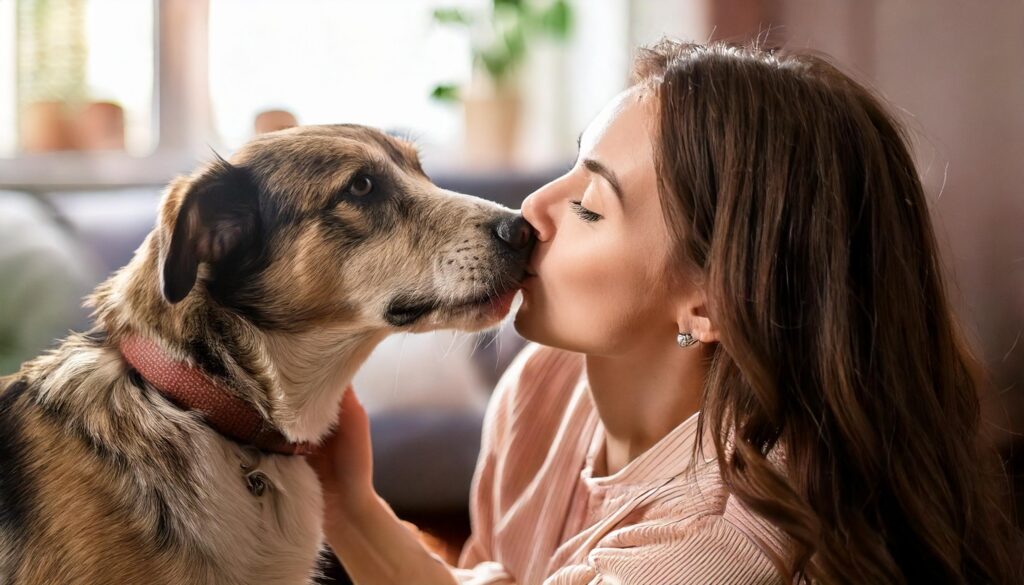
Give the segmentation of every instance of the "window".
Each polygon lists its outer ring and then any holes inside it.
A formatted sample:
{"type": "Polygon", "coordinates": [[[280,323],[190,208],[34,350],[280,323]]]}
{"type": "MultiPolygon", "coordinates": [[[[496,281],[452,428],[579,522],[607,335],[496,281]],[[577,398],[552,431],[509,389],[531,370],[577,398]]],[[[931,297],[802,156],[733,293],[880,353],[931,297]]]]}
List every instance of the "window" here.
{"type": "MultiPolygon", "coordinates": [[[[257,115],[267,110],[287,110],[301,124],[355,122],[411,135],[423,148],[427,167],[478,171],[465,153],[475,151],[466,140],[465,122],[469,115],[460,104],[435,102],[429,95],[437,83],[467,84],[474,73],[467,31],[433,22],[434,9],[455,7],[485,15],[495,0],[390,0],[386,2],[339,0],[0,0],[0,187],[44,192],[53,189],[165,184],[173,175],[190,171],[214,149],[225,155],[252,136],[257,115]],[[65,119],[71,140],[48,140],[46,118],[65,119]],[[87,140],[96,135],[110,140],[87,140]]],[[[575,137],[605,102],[626,83],[629,52],[629,0],[573,0],[575,27],[567,47],[541,41],[531,46],[522,74],[519,151],[525,167],[548,169],[562,165],[575,154],[575,137]]]]}
{"type": "Polygon", "coordinates": [[[432,12],[438,6],[456,5],[472,9],[486,8],[490,1],[391,0],[387,2],[304,0],[282,3],[276,0],[211,0],[209,25],[210,87],[216,132],[228,148],[235,148],[252,136],[254,119],[261,110],[282,109],[291,112],[301,124],[354,122],[410,133],[419,141],[431,145],[450,145],[458,141],[462,121],[457,108],[430,99],[431,89],[440,82],[469,80],[472,68],[468,38],[456,30],[433,23],[432,12]]]}
{"type": "Polygon", "coordinates": [[[0,0],[0,125],[7,130],[0,135],[0,157],[12,157],[23,151],[40,152],[67,150],[121,150],[142,156],[154,148],[156,134],[152,124],[153,106],[154,20],[153,3],[144,1],[95,0],[0,0]]]}

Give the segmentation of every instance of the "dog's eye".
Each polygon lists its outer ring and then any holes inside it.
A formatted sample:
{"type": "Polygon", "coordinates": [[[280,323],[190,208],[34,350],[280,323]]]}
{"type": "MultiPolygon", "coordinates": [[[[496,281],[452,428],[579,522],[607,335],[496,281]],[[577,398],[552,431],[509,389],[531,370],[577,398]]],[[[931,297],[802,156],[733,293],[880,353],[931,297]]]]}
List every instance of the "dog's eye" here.
{"type": "Polygon", "coordinates": [[[347,191],[350,194],[357,197],[363,197],[369,194],[373,189],[373,183],[369,177],[365,176],[357,176],[350,184],[347,191]]]}

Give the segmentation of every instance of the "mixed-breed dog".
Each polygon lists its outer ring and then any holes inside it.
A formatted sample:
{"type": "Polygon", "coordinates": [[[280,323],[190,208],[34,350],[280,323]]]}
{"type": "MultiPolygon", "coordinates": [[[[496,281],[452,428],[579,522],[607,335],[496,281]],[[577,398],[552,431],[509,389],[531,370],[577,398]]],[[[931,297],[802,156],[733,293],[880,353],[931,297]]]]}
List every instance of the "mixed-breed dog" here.
{"type": "Polygon", "coordinates": [[[535,233],[520,215],[494,203],[437,188],[425,174],[412,145],[367,127],[338,125],[304,127],[259,136],[227,160],[219,159],[166,187],[155,226],[128,264],[97,288],[89,300],[96,324],[88,332],[72,334],[51,352],[25,363],[18,373],[0,379],[0,583],[13,585],[72,584],[295,584],[311,582],[321,549],[323,502],[317,477],[302,455],[331,431],[342,395],[358,367],[380,341],[393,332],[456,328],[472,332],[495,325],[506,313],[525,275],[535,233]]]}

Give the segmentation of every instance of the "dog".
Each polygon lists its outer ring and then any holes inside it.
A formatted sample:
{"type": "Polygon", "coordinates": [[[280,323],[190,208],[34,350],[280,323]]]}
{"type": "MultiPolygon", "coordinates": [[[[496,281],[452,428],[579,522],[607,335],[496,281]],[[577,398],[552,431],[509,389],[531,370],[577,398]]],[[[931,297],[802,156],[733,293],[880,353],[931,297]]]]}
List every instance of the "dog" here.
{"type": "Polygon", "coordinates": [[[86,302],[93,310],[94,328],[68,336],[55,350],[24,364],[18,373],[0,379],[0,582],[11,585],[74,584],[300,584],[315,578],[322,539],[323,500],[317,477],[302,455],[331,431],[341,398],[355,371],[382,339],[394,332],[455,328],[471,332],[496,325],[506,313],[525,273],[535,235],[521,215],[497,204],[437,188],[425,174],[412,144],[361,125],[302,126],[257,137],[227,160],[218,158],[191,175],[177,178],[164,190],[156,225],[129,263],[96,288],[86,302]]]}

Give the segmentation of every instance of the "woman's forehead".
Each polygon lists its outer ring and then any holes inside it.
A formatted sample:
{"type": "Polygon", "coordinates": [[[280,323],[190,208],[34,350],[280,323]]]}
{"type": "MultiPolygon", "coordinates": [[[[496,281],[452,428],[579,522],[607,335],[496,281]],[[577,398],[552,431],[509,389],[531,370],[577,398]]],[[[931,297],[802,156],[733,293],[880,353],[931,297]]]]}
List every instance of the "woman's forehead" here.
{"type": "Polygon", "coordinates": [[[584,156],[592,151],[600,144],[603,150],[614,144],[629,148],[635,148],[642,141],[647,142],[649,111],[652,100],[645,99],[646,92],[641,88],[635,86],[620,93],[610,100],[592,121],[580,137],[580,155],[584,156]]]}

